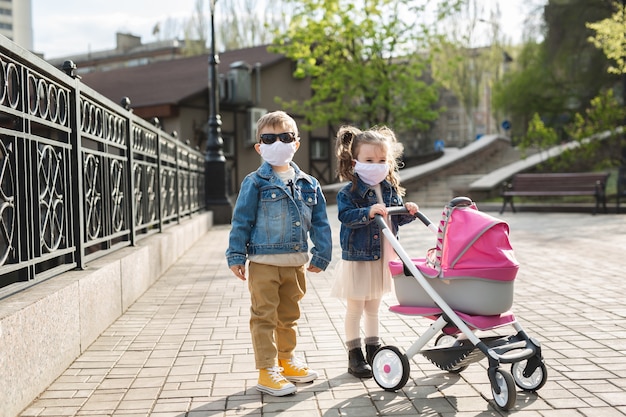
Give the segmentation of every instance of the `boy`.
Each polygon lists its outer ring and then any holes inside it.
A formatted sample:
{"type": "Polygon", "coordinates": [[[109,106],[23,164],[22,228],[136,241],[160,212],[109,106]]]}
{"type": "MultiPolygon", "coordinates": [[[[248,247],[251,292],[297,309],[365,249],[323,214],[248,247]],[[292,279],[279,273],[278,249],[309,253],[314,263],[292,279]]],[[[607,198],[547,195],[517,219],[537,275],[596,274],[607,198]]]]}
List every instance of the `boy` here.
{"type": "Polygon", "coordinates": [[[229,268],[241,280],[246,280],[246,258],[249,262],[248,287],[251,295],[250,324],[256,367],[259,371],[257,390],[276,396],[283,396],[297,392],[293,382],[311,382],[319,375],[293,355],[296,345],[296,322],[300,316],[299,302],[306,292],[305,265],[308,261],[308,237],[312,240],[311,257],[307,270],[316,273],[326,269],[331,259],[331,231],[327,216],[325,199],[317,180],[299,169],[292,159],[300,144],[297,125],[293,119],[282,110],[264,114],[258,121],[256,150],[265,162],[243,180],[233,213],[232,224],[226,256],[229,268]]]}

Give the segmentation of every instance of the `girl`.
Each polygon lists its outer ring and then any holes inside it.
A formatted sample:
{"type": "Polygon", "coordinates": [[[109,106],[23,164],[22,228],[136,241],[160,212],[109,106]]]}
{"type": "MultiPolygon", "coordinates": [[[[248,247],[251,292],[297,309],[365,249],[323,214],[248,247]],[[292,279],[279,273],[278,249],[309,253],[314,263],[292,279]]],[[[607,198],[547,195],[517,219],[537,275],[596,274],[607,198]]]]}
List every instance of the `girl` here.
{"type": "MultiPolygon", "coordinates": [[[[345,321],[345,335],[349,356],[348,372],[359,378],[368,378],[372,376],[371,361],[376,351],[380,346],[378,331],[378,312],[382,296],[391,291],[391,276],[387,262],[397,256],[388,242],[382,243],[381,231],[375,220],[375,215],[379,214],[387,218],[387,206],[401,206],[405,189],[400,186],[397,161],[402,152],[402,146],[397,140],[393,131],[386,127],[375,127],[365,131],[349,126],[343,126],[337,133],[336,152],[338,160],[338,172],[340,179],[350,181],[337,194],[338,217],[341,223],[340,238],[342,257],[331,295],[348,300],[345,321]],[[364,331],[367,362],[363,354],[360,336],[360,320],[364,315],[364,331]]],[[[391,219],[391,229],[395,234],[398,226],[413,221],[418,210],[416,203],[407,202],[405,206],[410,214],[395,216],[391,219]]]]}

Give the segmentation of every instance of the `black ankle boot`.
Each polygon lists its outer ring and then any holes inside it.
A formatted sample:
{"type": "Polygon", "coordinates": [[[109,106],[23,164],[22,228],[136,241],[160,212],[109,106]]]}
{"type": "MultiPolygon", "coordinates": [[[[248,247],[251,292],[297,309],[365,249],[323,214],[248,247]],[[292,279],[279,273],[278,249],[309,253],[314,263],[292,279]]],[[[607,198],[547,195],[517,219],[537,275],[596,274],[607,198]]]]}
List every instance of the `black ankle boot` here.
{"type": "Polygon", "coordinates": [[[367,363],[364,357],[363,352],[361,348],[356,348],[349,351],[349,363],[348,372],[356,377],[361,378],[372,378],[372,372],[371,368],[367,363]]]}
{"type": "Polygon", "coordinates": [[[374,345],[366,344],[365,349],[366,347],[366,353],[367,363],[371,366],[372,366],[372,362],[375,354],[377,350],[382,346],[379,344],[374,345]]]}

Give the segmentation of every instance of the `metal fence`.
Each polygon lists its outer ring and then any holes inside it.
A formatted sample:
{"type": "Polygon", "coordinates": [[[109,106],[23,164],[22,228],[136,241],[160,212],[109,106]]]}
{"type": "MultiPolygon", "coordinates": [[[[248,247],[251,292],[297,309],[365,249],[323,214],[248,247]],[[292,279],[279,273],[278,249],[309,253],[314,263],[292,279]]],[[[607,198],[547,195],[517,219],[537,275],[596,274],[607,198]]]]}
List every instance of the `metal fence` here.
{"type": "Polygon", "coordinates": [[[83,84],[79,80],[50,65],[35,55],[18,47],[6,38],[0,37],[0,298],[33,284],[75,268],[84,268],[88,262],[178,223],[182,218],[204,209],[204,158],[202,154],[83,84]]]}

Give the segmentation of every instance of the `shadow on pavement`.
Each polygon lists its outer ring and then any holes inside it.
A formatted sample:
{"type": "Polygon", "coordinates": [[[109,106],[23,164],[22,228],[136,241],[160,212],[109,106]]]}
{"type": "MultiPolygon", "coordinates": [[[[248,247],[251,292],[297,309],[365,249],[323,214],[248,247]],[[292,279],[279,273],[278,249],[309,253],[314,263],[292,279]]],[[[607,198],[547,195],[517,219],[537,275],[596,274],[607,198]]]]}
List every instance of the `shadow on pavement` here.
{"type": "MultiPolygon", "coordinates": [[[[411,378],[404,388],[396,392],[387,392],[376,386],[367,393],[350,396],[350,386],[374,380],[359,380],[346,373],[327,380],[322,379],[306,384],[297,384],[299,390],[296,394],[280,397],[275,397],[259,392],[253,387],[204,404],[176,417],[207,417],[232,413],[236,415],[279,415],[287,412],[292,415],[313,410],[303,405],[317,399],[316,408],[321,411],[323,417],[354,417],[408,415],[431,416],[454,415],[460,412],[471,412],[474,417],[497,417],[509,414],[498,409],[491,397],[486,398],[484,393],[476,392],[476,397],[446,395],[445,391],[452,388],[458,383],[465,383],[460,375],[440,372],[430,377],[418,378],[411,378]],[[484,409],[476,409],[479,401],[484,401],[484,409]],[[470,403],[471,409],[463,410],[470,403]]],[[[512,412],[531,407],[537,398],[537,394],[518,391],[516,404],[512,412]]]]}

